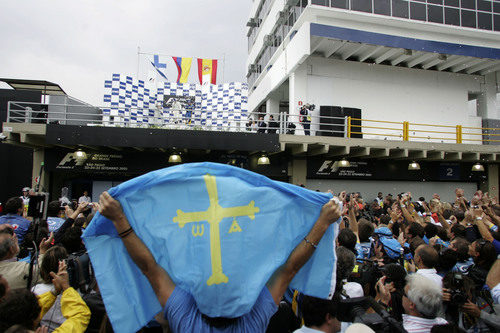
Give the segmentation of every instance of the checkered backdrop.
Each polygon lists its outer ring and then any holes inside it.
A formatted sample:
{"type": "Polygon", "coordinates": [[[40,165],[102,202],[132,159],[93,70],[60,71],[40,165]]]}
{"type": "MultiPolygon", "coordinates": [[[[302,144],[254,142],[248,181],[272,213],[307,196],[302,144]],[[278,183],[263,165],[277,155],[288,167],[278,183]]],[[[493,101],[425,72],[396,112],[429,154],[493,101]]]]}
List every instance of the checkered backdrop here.
{"type": "Polygon", "coordinates": [[[104,84],[105,89],[104,98],[103,121],[106,126],[147,127],[154,126],[170,128],[193,128],[209,130],[227,130],[234,131],[243,130],[248,117],[247,99],[248,87],[247,83],[234,82],[218,85],[202,86],[198,84],[164,82],[162,86],[158,88],[153,84],[149,84],[131,77],[119,74],[113,74],[111,80],[106,80],[104,84]],[[194,97],[195,105],[193,111],[183,109],[179,111],[163,107],[164,97],[169,95],[194,97]]]}

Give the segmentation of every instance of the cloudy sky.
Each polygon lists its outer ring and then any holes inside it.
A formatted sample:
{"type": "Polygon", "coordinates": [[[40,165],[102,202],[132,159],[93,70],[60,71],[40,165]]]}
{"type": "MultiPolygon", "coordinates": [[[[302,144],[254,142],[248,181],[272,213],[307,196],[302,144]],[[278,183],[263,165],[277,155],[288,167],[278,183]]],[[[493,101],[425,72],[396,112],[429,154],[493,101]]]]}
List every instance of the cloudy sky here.
{"type": "MultiPolygon", "coordinates": [[[[70,95],[95,105],[102,105],[103,82],[114,73],[136,75],[138,64],[137,47],[143,52],[168,55],[220,59],[218,82],[227,81],[245,81],[245,63],[247,51],[246,30],[245,26],[252,0],[126,0],[115,1],[107,0],[70,1],[60,0],[24,0],[20,1],[0,0],[0,38],[2,45],[0,56],[0,77],[45,80],[57,83],[70,95]],[[225,67],[221,63],[225,56],[225,67]]],[[[159,60],[167,63],[167,77],[172,81],[176,81],[177,71],[172,59],[166,57],[159,60]]],[[[140,76],[148,76],[148,56],[141,56],[139,63],[140,76]]],[[[197,66],[194,59],[189,82],[197,82],[197,66]]]]}

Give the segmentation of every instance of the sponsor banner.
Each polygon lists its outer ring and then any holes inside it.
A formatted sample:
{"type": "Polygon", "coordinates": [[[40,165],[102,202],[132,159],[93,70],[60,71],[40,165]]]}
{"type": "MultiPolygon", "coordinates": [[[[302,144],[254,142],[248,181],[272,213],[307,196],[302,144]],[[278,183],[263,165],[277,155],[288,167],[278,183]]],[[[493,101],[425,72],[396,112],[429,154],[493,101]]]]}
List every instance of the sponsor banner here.
{"type": "Polygon", "coordinates": [[[419,161],[422,170],[408,170],[408,165],[412,160],[350,160],[350,167],[340,167],[338,162],[341,158],[324,158],[322,159],[310,159],[307,163],[307,177],[313,179],[359,179],[382,180],[439,181],[478,181],[485,178],[485,173],[475,173],[471,171],[472,163],[466,162],[462,163],[438,162],[432,162],[419,161]]]}

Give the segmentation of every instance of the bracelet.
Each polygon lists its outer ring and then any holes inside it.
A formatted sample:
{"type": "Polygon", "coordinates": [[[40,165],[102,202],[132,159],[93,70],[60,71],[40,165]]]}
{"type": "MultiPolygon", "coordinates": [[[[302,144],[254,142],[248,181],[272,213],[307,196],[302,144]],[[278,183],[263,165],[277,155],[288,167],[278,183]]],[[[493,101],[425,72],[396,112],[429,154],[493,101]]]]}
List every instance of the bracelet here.
{"type": "Polygon", "coordinates": [[[132,227],[129,227],[128,229],[124,231],[119,233],[118,235],[122,238],[126,237],[127,236],[132,232],[133,232],[133,231],[132,227]]]}
{"type": "Polygon", "coordinates": [[[315,243],[310,241],[306,238],[304,238],[304,242],[305,240],[306,244],[310,244],[315,250],[317,248],[318,244],[315,243]]]}

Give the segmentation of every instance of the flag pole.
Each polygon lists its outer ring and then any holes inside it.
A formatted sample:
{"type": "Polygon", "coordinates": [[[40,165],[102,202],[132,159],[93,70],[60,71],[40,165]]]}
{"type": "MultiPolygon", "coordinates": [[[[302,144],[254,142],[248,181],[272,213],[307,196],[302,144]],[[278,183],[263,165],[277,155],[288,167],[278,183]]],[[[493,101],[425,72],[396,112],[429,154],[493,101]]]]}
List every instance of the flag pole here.
{"type": "Polygon", "coordinates": [[[223,69],[222,82],[224,85],[225,81],[225,53],[223,53],[223,69]]]}
{"type": "Polygon", "coordinates": [[[140,46],[138,46],[137,49],[137,74],[136,79],[139,80],[139,73],[140,57],[140,46]]]}

